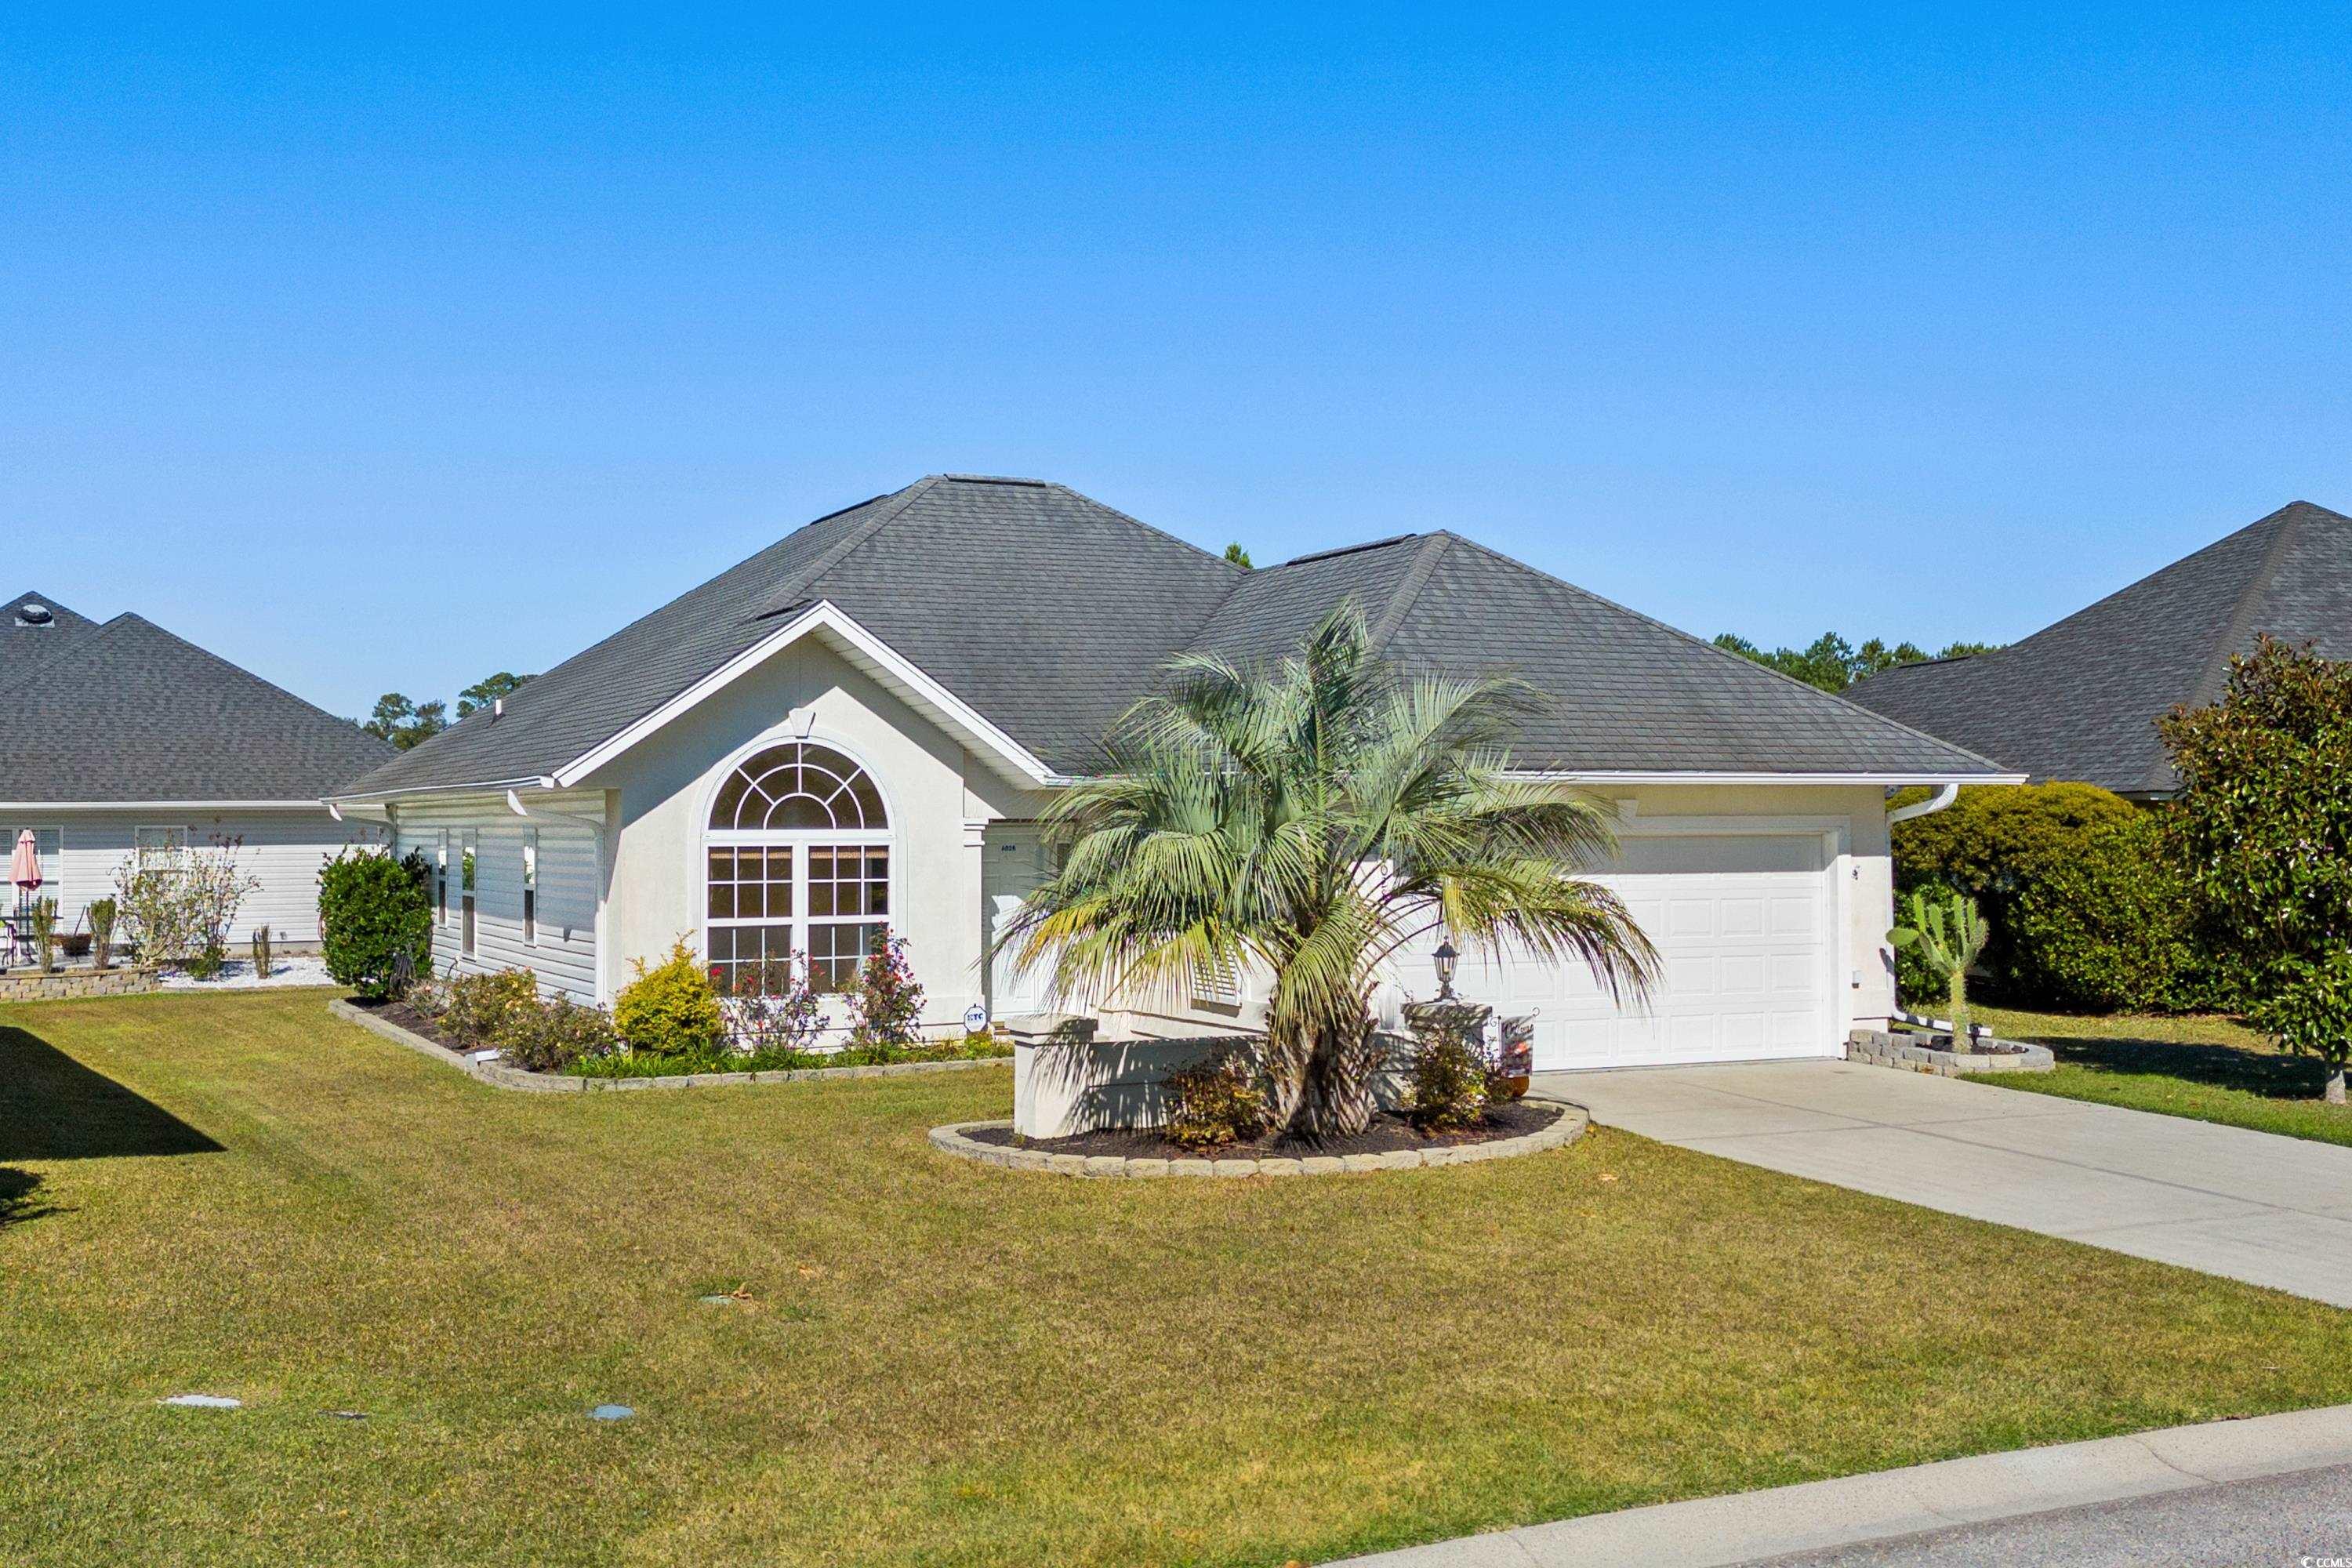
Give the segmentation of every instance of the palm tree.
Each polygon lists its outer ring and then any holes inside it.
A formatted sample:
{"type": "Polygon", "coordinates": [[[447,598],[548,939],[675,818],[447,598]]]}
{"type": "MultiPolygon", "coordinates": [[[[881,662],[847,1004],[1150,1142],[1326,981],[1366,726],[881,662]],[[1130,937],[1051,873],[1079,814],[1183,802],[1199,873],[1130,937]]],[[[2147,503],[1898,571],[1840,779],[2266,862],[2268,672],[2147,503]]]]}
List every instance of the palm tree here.
{"type": "Polygon", "coordinates": [[[1219,658],[1187,655],[1170,665],[1168,689],[1136,705],[1114,732],[1105,772],[1068,789],[1046,818],[1066,857],[998,941],[1024,969],[1050,963],[1053,992],[1072,1003],[1173,996],[1201,979],[1254,963],[1274,974],[1265,1047],[1276,1124],[1318,1140],[1362,1131],[1374,1110],[1375,991],[1389,956],[1439,929],[1476,949],[1509,945],[1549,962],[1582,961],[1615,997],[1645,994],[1656,963],[1653,948],[1615,896],[1575,873],[1614,848],[1607,817],[1593,805],[1510,776],[1504,741],[1536,701],[1517,682],[1428,676],[1408,680],[1371,655],[1361,612],[1346,603],[1276,668],[1244,669],[1219,658]]]}

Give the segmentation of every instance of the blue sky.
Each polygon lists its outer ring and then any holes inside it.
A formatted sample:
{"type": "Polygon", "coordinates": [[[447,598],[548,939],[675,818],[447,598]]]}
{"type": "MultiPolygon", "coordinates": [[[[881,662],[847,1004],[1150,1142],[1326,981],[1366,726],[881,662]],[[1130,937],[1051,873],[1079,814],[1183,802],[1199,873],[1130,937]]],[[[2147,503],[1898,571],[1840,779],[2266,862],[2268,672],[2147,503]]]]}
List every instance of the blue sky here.
{"type": "Polygon", "coordinates": [[[2349,510],[2347,20],[2224,8],[1817,13],[1228,10],[1206,7],[643,22],[568,7],[489,19],[394,7],[352,21],[9,10],[0,34],[0,576],[100,616],[133,608],[341,712],[388,689],[442,696],[493,668],[541,668],[814,516],[937,469],[1056,478],[1213,550],[1239,538],[1260,562],[1401,531],[1452,526],[1698,634],[2011,638],[2299,496],[2349,510]]]}

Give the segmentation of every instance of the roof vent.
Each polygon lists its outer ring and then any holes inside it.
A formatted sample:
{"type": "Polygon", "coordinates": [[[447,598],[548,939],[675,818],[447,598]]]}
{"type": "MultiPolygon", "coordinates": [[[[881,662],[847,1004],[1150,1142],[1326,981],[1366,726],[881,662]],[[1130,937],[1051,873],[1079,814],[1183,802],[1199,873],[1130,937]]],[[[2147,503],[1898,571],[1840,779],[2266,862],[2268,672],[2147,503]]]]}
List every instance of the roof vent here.
{"type": "Polygon", "coordinates": [[[16,606],[16,621],[19,626],[37,627],[50,626],[54,621],[54,614],[50,607],[37,601],[26,600],[16,606]]]}
{"type": "Polygon", "coordinates": [[[493,700],[491,718],[494,722],[503,715],[503,698],[499,697],[493,700]]]}

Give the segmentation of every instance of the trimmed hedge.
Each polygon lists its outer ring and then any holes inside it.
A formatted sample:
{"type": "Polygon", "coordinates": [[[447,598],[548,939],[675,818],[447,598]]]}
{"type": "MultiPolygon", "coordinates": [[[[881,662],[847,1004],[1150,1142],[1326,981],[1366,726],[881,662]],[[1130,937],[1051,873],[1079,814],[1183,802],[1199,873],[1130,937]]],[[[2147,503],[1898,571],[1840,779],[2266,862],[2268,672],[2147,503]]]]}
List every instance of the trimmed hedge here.
{"type": "MultiPolygon", "coordinates": [[[[2197,915],[2193,893],[2174,863],[2164,807],[2139,806],[2094,784],[2063,784],[1965,788],[1951,808],[1895,826],[1892,833],[1898,900],[1916,887],[1958,890],[1977,899],[1990,919],[1993,935],[1979,969],[1989,995],[2009,1003],[2083,1011],[2171,1011],[2210,1005],[2217,989],[2195,940],[2197,915]]],[[[1924,977],[1906,973],[1898,952],[1898,987],[1906,998],[1925,997],[1924,977]]]]}
{"type": "Polygon", "coordinates": [[[418,852],[396,860],[387,850],[353,847],[346,849],[320,868],[319,902],[322,955],[331,977],[371,998],[383,998],[391,987],[399,959],[405,954],[418,974],[429,970],[431,926],[425,861],[418,852]]]}

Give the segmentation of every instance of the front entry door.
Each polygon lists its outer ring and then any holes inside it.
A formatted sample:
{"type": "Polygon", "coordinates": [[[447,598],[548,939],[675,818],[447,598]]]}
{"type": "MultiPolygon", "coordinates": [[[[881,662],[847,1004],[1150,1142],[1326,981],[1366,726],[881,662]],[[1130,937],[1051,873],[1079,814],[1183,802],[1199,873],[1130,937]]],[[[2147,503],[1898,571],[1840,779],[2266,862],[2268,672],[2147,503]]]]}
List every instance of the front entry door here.
{"type": "MultiPolygon", "coordinates": [[[[1042,835],[1034,824],[992,824],[985,840],[984,897],[988,940],[992,952],[996,939],[1048,872],[1046,847],[1042,835]]],[[[1045,1011],[1046,1005],[1046,975],[1042,966],[1023,976],[1009,954],[996,954],[990,962],[989,1005],[993,1020],[1045,1011]]]]}

